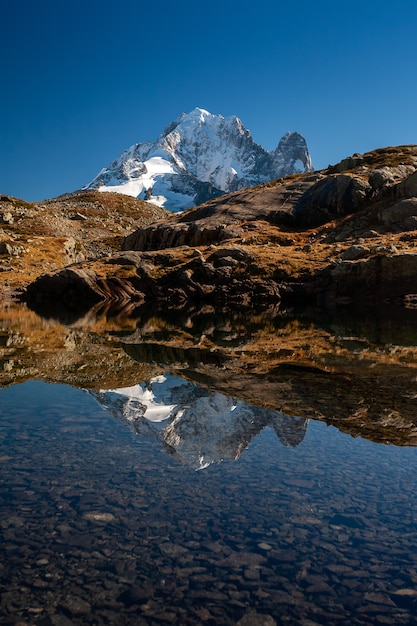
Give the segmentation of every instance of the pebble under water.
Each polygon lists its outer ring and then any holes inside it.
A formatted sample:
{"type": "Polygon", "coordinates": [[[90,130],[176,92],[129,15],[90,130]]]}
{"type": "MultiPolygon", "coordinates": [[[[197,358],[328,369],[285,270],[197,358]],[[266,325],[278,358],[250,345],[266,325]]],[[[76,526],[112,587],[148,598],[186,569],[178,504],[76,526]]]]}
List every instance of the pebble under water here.
{"type": "Polygon", "coordinates": [[[118,625],[122,626],[207,625],[272,626],[276,624],[303,625],[417,625],[417,449],[379,445],[360,438],[353,438],[319,422],[309,421],[305,437],[297,447],[286,447],[268,426],[255,437],[237,460],[218,463],[195,472],[157,439],[138,434],[97,405],[89,393],[66,386],[32,381],[0,390],[0,623],[24,626],[118,625]]]}

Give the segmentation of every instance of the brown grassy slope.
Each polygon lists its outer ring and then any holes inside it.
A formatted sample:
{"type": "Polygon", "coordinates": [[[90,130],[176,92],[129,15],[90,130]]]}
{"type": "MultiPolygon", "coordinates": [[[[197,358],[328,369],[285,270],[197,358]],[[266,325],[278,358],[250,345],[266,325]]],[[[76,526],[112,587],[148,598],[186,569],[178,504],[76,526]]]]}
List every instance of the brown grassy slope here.
{"type": "Polygon", "coordinates": [[[94,259],[119,250],[124,237],[139,225],[143,227],[167,215],[167,211],[133,197],[120,194],[92,191],[79,191],[41,202],[31,203],[8,196],[0,196],[0,294],[4,296],[16,289],[23,287],[44,272],[53,271],[74,262],[86,259],[94,259]]]}

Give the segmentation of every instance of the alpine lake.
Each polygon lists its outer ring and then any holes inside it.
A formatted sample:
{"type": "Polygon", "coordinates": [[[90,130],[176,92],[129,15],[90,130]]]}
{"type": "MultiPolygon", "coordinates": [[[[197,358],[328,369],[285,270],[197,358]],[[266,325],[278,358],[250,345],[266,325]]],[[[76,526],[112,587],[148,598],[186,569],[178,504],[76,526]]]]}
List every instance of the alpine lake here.
{"type": "Polygon", "coordinates": [[[215,313],[212,308],[183,312],[120,312],[92,311],[82,318],[44,319],[22,305],[11,305],[0,310],[0,623],[21,626],[121,625],[134,626],[417,625],[417,310],[392,307],[386,310],[268,311],[258,315],[215,313]]]}

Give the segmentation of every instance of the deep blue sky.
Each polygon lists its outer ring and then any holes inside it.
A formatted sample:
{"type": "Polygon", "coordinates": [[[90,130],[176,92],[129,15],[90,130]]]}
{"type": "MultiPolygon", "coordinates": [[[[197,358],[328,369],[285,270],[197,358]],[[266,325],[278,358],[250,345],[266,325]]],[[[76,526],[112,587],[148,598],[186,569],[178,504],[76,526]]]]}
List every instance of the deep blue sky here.
{"type": "Polygon", "coordinates": [[[238,115],[256,141],[268,149],[274,149],[284,132],[297,130],[305,136],[316,168],[321,168],[355,152],[362,152],[383,146],[417,142],[417,0],[352,0],[348,2],[299,0],[295,2],[267,0],[231,2],[216,0],[204,3],[187,0],[118,0],[4,0],[0,7],[0,192],[31,200],[47,198],[82,187],[132,143],[155,139],[170,121],[198,106],[223,115],[238,115]]]}

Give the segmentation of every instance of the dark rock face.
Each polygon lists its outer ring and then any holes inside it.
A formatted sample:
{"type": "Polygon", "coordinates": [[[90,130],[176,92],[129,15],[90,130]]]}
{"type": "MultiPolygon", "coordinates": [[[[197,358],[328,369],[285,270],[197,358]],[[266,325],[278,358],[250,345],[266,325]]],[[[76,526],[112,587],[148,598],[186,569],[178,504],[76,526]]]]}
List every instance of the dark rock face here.
{"type": "Polygon", "coordinates": [[[345,261],[330,269],[330,282],[328,294],[333,293],[335,298],[343,299],[345,297],[352,301],[356,299],[363,303],[376,304],[380,302],[400,300],[417,292],[417,254],[405,253],[407,254],[389,255],[382,254],[359,262],[345,261]]]}
{"type": "Polygon", "coordinates": [[[368,181],[364,180],[360,177],[341,173],[337,175],[331,174],[310,187],[295,206],[295,215],[297,224],[301,226],[316,226],[324,223],[329,220],[349,214],[356,211],[362,207],[371,194],[371,187],[368,181]]]}
{"type": "MultiPolygon", "coordinates": [[[[75,268],[73,269],[65,269],[57,273],[43,275],[31,284],[25,292],[24,297],[38,313],[47,317],[51,316],[66,320],[71,320],[73,315],[76,319],[79,314],[85,313],[98,302],[106,300],[106,294],[100,287],[97,277],[94,273],[83,269],[75,268]]],[[[115,294],[115,302],[119,298],[119,294],[115,294]]]]}

